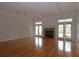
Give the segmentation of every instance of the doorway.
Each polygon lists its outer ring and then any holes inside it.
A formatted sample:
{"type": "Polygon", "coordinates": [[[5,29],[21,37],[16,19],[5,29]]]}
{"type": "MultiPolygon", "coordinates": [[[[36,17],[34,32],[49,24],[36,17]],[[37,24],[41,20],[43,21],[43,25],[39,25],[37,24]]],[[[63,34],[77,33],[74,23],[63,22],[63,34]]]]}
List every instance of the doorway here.
{"type": "Polygon", "coordinates": [[[59,22],[58,27],[58,38],[71,39],[71,22],[69,21],[65,22],[64,20],[63,22],[59,22]]]}
{"type": "Polygon", "coordinates": [[[35,22],[35,36],[42,36],[42,22],[35,22]]]}

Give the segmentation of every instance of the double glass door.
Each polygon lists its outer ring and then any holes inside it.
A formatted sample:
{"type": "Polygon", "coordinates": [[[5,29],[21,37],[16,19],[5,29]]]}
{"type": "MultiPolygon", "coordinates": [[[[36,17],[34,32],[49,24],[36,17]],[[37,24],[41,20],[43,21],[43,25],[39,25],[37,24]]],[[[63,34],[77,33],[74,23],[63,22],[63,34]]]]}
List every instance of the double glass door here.
{"type": "Polygon", "coordinates": [[[42,25],[35,25],[35,36],[42,36],[42,25]]]}
{"type": "Polygon", "coordinates": [[[71,38],[71,24],[69,23],[60,23],[58,26],[58,37],[61,38],[71,38]]]}

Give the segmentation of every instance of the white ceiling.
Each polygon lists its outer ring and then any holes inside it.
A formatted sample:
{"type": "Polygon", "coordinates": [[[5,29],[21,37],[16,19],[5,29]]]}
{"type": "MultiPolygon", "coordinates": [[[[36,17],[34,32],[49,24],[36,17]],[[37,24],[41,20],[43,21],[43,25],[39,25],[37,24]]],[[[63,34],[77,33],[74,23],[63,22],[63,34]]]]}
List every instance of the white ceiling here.
{"type": "Polygon", "coordinates": [[[62,13],[66,13],[73,12],[76,10],[76,7],[78,3],[76,2],[0,2],[0,10],[8,12],[10,12],[26,15],[24,16],[29,16],[33,18],[35,17],[38,18],[39,16],[44,17],[46,17],[52,15],[52,16],[55,15],[62,13]]]}

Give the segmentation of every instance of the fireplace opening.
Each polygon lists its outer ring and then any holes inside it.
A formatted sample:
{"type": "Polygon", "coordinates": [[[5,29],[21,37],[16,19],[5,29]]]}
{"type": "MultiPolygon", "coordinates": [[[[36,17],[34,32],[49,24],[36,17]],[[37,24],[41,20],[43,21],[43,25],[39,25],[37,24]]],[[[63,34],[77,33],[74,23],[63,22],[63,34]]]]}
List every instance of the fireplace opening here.
{"type": "Polygon", "coordinates": [[[52,38],[53,36],[53,31],[45,31],[45,37],[49,37],[52,38]]]}
{"type": "Polygon", "coordinates": [[[44,36],[50,38],[54,38],[55,36],[55,32],[54,28],[45,28],[44,31],[44,36]]]}

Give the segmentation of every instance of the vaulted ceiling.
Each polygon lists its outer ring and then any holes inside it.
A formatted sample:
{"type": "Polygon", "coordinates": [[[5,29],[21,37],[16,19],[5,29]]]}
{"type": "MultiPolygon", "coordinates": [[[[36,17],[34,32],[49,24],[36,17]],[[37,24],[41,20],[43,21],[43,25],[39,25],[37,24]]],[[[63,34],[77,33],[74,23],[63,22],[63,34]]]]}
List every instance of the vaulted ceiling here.
{"type": "Polygon", "coordinates": [[[64,13],[75,12],[77,8],[77,4],[79,3],[75,2],[0,2],[0,10],[2,11],[14,13],[19,14],[23,14],[21,15],[32,17],[32,18],[37,17],[35,18],[41,17],[45,17],[49,16],[53,15],[51,16],[64,13]]]}

